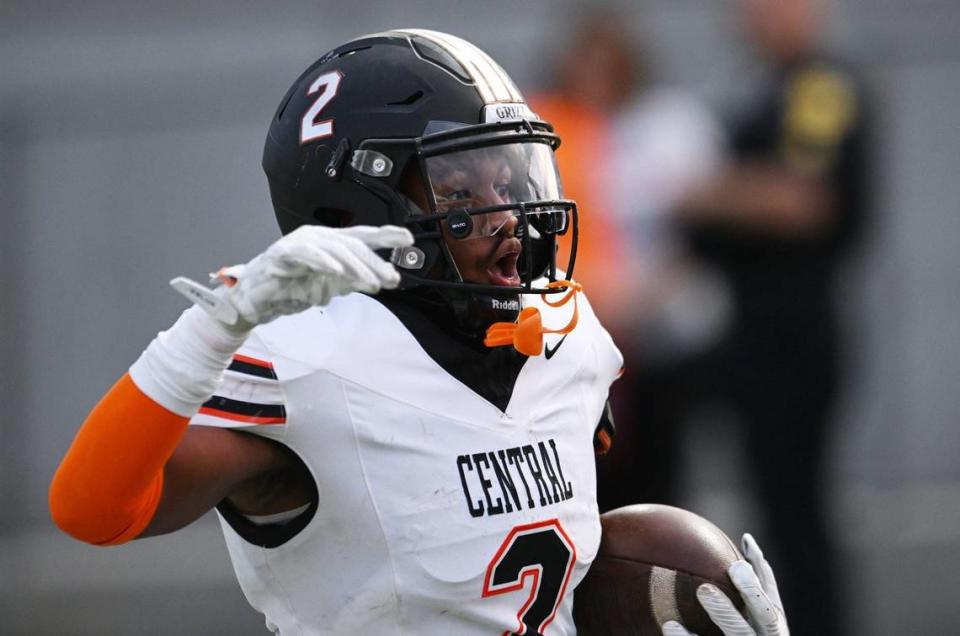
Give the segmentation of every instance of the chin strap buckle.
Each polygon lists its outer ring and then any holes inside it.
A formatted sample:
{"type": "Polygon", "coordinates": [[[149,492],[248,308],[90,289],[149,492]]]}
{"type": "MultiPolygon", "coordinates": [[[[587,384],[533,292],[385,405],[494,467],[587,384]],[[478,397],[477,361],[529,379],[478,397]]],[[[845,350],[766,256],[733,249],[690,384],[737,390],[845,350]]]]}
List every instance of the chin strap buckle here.
{"type": "Polygon", "coordinates": [[[567,325],[559,329],[543,328],[540,311],[535,307],[526,307],[520,313],[516,322],[496,322],[488,327],[484,344],[488,347],[505,346],[512,345],[519,352],[528,356],[537,356],[543,352],[543,333],[567,334],[574,330],[578,322],[578,309],[576,295],[583,287],[577,282],[562,280],[548,283],[547,288],[567,288],[567,292],[557,301],[553,302],[548,299],[547,294],[541,294],[544,303],[551,307],[561,307],[573,298],[574,304],[573,316],[567,325]]]}

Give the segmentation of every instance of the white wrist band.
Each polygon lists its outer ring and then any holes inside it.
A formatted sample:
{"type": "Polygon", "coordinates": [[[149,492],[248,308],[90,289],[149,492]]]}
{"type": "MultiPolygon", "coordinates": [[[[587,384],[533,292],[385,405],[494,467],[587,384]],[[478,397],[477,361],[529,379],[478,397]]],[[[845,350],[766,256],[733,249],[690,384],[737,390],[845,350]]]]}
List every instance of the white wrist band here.
{"type": "Polygon", "coordinates": [[[164,408],[184,417],[192,417],[204,402],[209,399],[221,382],[223,373],[235,353],[244,342],[249,332],[230,330],[196,305],[185,311],[169,329],[158,334],[129,370],[130,376],[139,389],[164,408]]]}

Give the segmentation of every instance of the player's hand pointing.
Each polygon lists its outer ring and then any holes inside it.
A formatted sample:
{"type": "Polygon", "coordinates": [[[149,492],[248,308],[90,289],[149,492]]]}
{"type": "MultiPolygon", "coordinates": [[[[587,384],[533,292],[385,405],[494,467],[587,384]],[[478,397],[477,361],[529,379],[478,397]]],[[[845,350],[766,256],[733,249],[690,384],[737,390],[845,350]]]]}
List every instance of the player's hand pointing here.
{"type": "Polygon", "coordinates": [[[396,226],[357,226],[342,229],[308,225],[299,228],[275,242],[265,251],[246,264],[227,267],[211,275],[211,282],[223,284],[213,290],[186,277],[175,278],[170,283],[175,289],[224,324],[238,330],[246,330],[284,315],[297,313],[316,305],[326,305],[333,297],[356,291],[372,293],[397,287],[401,278],[394,266],[376,254],[375,249],[411,246],[414,238],[407,229],[396,226]]]}

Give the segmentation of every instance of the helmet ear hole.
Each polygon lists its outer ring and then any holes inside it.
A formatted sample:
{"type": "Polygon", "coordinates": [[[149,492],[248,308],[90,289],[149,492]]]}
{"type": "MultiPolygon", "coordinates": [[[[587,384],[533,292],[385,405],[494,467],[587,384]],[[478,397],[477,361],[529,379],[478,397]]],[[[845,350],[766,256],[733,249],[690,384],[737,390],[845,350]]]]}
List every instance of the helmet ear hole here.
{"type": "Polygon", "coordinates": [[[317,223],[325,226],[337,228],[344,228],[353,225],[354,219],[354,214],[346,210],[331,208],[318,208],[313,211],[313,216],[317,223]]]}

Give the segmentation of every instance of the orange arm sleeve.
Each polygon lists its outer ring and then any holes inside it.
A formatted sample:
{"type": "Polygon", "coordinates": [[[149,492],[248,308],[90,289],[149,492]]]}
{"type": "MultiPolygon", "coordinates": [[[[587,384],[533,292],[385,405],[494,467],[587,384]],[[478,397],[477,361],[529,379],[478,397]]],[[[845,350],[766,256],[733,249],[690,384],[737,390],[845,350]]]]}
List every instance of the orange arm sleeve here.
{"type": "Polygon", "coordinates": [[[149,524],[158,506],[163,486],[163,466],[172,455],[187,428],[188,419],[169,411],[152,400],[135,385],[126,373],[94,408],[82,426],[54,476],[49,493],[49,506],[54,522],[65,532],[80,540],[97,545],[116,545],[136,538],[149,524]]]}

